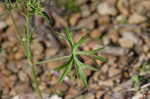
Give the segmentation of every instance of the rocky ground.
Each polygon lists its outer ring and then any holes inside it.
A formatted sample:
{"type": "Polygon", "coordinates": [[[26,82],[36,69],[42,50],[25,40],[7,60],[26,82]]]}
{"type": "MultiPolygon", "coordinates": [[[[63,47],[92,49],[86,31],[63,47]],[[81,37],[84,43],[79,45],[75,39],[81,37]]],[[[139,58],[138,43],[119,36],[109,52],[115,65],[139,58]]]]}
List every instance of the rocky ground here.
{"type": "MultiPolygon", "coordinates": [[[[82,83],[79,79],[75,79],[71,77],[66,78],[65,82],[63,83],[58,82],[59,73],[53,71],[54,67],[61,65],[64,61],[51,62],[41,65],[37,65],[38,71],[38,78],[41,82],[39,87],[42,91],[43,95],[46,99],[150,99],[150,20],[150,0],[76,0],[81,10],[81,11],[70,14],[64,15],[63,11],[53,8],[48,8],[47,10],[54,19],[55,23],[54,28],[59,31],[64,27],[69,27],[73,29],[74,37],[75,42],[84,34],[89,34],[89,41],[80,48],[84,50],[89,50],[104,46],[106,46],[104,50],[97,54],[108,58],[108,62],[104,63],[98,61],[94,61],[87,57],[82,57],[84,62],[88,64],[96,65],[98,69],[98,72],[85,71],[88,77],[88,86],[84,87],[82,83]]],[[[31,84],[31,71],[27,61],[23,53],[23,49],[17,39],[13,25],[9,15],[4,15],[0,17],[0,99],[38,99],[37,95],[33,93],[33,90],[31,84]]],[[[34,41],[32,45],[32,49],[35,61],[37,61],[57,56],[61,56],[69,54],[69,48],[66,43],[62,40],[58,38],[48,26],[46,20],[44,20],[40,17],[35,17],[35,23],[38,28],[36,33],[34,41]]],[[[23,21],[19,13],[13,12],[17,23],[21,31],[23,21]]],[[[0,4],[0,14],[4,12],[4,8],[2,4],[0,4]]]]}

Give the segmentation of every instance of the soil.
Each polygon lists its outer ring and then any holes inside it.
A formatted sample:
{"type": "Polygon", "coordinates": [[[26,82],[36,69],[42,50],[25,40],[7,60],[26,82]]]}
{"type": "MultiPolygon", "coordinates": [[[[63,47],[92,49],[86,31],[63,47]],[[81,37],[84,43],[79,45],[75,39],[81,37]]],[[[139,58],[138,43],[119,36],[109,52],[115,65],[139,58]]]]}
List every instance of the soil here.
{"type": "MultiPolygon", "coordinates": [[[[150,0],[76,0],[77,4],[78,4],[81,11],[69,13],[65,15],[63,9],[59,8],[47,7],[47,11],[53,19],[54,23],[52,27],[49,27],[48,22],[41,17],[37,16],[35,18],[35,24],[38,28],[34,34],[34,39],[31,50],[33,51],[34,61],[38,61],[43,60],[49,58],[67,55],[69,54],[70,50],[69,46],[61,39],[59,37],[54,31],[63,32],[64,27],[69,27],[73,32],[74,36],[74,41],[80,40],[78,39],[85,34],[88,34],[89,41],[81,46],[81,50],[90,50],[101,47],[105,47],[103,51],[101,51],[96,55],[100,55],[108,59],[108,62],[104,63],[98,61],[94,61],[88,57],[81,57],[85,63],[97,66],[98,71],[94,72],[89,70],[85,71],[88,78],[88,85],[89,86],[85,87],[80,79],[74,79],[71,72],[62,84],[58,80],[60,72],[56,72],[52,69],[64,63],[64,61],[49,62],[45,64],[37,65],[37,69],[38,73],[37,77],[40,81],[40,88],[42,92],[45,99],[150,99],[150,21],[149,23],[150,15],[150,0]],[[140,80],[140,89],[136,90],[134,82],[132,78],[136,75],[141,76],[143,80],[140,80]],[[143,70],[142,68],[148,68],[143,70]]],[[[31,70],[25,57],[23,49],[19,42],[15,33],[15,30],[9,15],[0,16],[0,99],[37,99],[39,98],[36,93],[35,94],[31,85],[31,70]]],[[[24,22],[22,17],[19,12],[14,12],[13,15],[15,16],[16,22],[20,31],[22,31],[24,22]]],[[[4,12],[5,10],[4,6],[0,2],[0,14],[4,12]]]]}

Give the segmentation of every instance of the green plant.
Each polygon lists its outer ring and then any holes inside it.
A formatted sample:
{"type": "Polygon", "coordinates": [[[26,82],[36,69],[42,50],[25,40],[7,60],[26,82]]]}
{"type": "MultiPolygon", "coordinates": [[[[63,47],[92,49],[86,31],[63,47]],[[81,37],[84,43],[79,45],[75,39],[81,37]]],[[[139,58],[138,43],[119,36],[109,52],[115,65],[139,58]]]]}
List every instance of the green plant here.
{"type": "Polygon", "coordinates": [[[99,48],[92,51],[81,51],[78,49],[80,45],[86,42],[87,41],[87,37],[85,36],[82,37],[79,41],[75,43],[74,41],[73,43],[73,39],[72,36],[73,38],[72,32],[67,29],[65,30],[66,36],[62,38],[64,38],[66,37],[65,41],[66,40],[67,41],[71,48],[71,54],[69,56],[65,56],[57,58],[47,60],[36,63],[37,64],[41,64],[51,61],[55,61],[67,59],[68,61],[64,64],[63,65],[56,68],[54,69],[57,71],[64,70],[63,74],[59,77],[61,78],[58,80],[62,82],[64,79],[72,70],[74,68],[76,72],[76,75],[83,81],[84,85],[87,85],[87,78],[84,72],[85,69],[89,69],[95,71],[96,71],[98,70],[94,67],[84,63],[80,61],[79,57],[81,56],[79,55],[83,55],[90,56],[99,60],[103,62],[106,62],[107,60],[107,59],[100,56],[96,56],[96,53],[104,48],[99,48]]]}
{"type": "Polygon", "coordinates": [[[6,51],[2,48],[0,48],[0,53],[2,53],[6,51]]]}
{"type": "Polygon", "coordinates": [[[80,11],[80,7],[76,4],[76,0],[55,0],[56,4],[61,7],[63,7],[69,12],[75,12],[80,11]]]}
{"type": "Polygon", "coordinates": [[[41,99],[43,99],[41,92],[39,88],[39,81],[37,79],[36,65],[34,65],[34,64],[31,48],[32,43],[33,39],[33,37],[34,27],[30,27],[30,23],[29,20],[33,17],[31,16],[38,15],[42,16],[44,14],[42,14],[44,10],[42,9],[44,9],[41,5],[40,1],[38,0],[18,0],[15,2],[11,2],[10,0],[6,0],[5,3],[6,8],[9,13],[16,31],[17,36],[22,46],[23,46],[25,55],[28,61],[30,66],[31,66],[32,74],[32,85],[35,91],[38,92],[39,95],[41,99]],[[17,9],[15,8],[19,9],[20,7],[21,5],[23,9],[24,10],[22,14],[23,15],[25,20],[24,29],[23,33],[22,33],[18,30],[18,26],[17,25],[14,17],[12,13],[12,10],[17,9]]]}
{"type": "Polygon", "coordinates": [[[150,79],[148,79],[149,77],[148,75],[150,74],[150,64],[146,62],[146,63],[143,64],[139,69],[139,71],[138,74],[135,75],[133,75],[131,79],[133,83],[133,86],[134,88],[133,88],[136,91],[140,90],[143,85],[150,82],[150,79]],[[148,76],[148,77],[147,76],[148,76]]]}
{"type": "Polygon", "coordinates": [[[141,76],[137,75],[135,75],[131,78],[132,80],[134,89],[137,90],[139,90],[142,83],[142,79],[141,76]]]}
{"type": "Polygon", "coordinates": [[[140,68],[140,72],[145,72],[150,73],[150,63],[147,63],[147,62],[143,64],[140,68]]]}

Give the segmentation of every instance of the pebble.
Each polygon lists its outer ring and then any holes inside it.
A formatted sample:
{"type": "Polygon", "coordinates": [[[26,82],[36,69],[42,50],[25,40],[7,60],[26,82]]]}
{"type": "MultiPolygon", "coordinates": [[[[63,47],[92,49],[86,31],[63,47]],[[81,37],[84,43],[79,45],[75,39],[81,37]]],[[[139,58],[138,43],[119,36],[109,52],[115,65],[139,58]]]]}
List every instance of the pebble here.
{"type": "Polygon", "coordinates": [[[89,93],[84,96],[85,98],[83,99],[95,99],[95,95],[91,93],[89,93]]]}
{"type": "Polygon", "coordinates": [[[6,26],[7,28],[7,24],[5,22],[1,21],[0,22],[0,33],[6,26]]]}
{"type": "Polygon", "coordinates": [[[18,75],[19,78],[21,82],[28,82],[29,80],[29,79],[27,75],[27,74],[22,71],[20,71],[18,75]]]}
{"type": "Polygon", "coordinates": [[[129,11],[128,6],[129,8],[129,2],[126,0],[119,0],[117,4],[117,7],[118,9],[121,13],[122,14],[125,16],[128,16],[129,15],[129,11]]]}
{"type": "Polygon", "coordinates": [[[10,70],[12,72],[17,73],[19,70],[17,67],[15,62],[13,61],[9,61],[9,63],[7,65],[8,70],[10,70]]]}
{"type": "Polygon", "coordinates": [[[145,21],[146,21],[146,17],[136,13],[132,14],[131,17],[130,15],[128,20],[129,24],[139,24],[145,21]]]}
{"type": "Polygon", "coordinates": [[[104,48],[106,49],[104,51],[103,49],[100,53],[99,51],[99,54],[106,54],[116,56],[123,56],[127,54],[128,53],[128,49],[119,47],[115,47],[109,46],[104,48]]]}
{"type": "Polygon", "coordinates": [[[18,60],[24,57],[24,54],[23,49],[19,48],[19,50],[15,53],[14,57],[17,61],[18,60]]]}
{"type": "Polygon", "coordinates": [[[101,34],[99,30],[100,29],[94,29],[90,34],[90,35],[93,39],[98,38],[99,38],[101,34]]]}
{"type": "Polygon", "coordinates": [[[101,71],[105,73],[107,73],[107,72],[109,68],[110,67],[106,64],[105,64],[101,67],[101,71]]]}
{"type": "MultiPolygon", "coordinates": [[[[24,94],[18,95],[13,97],[12,99],[40,99],[40,98],[37,94],[33,93],[27,93],[29,94],[24,94]]],[[[60,99],[62,98],[57,98],[53,97],[55,98],[50,98],[48,94],[46,94],[42,93],[43,99],[60,99]]]]}
{"type": "Polygon", "coordinates": [[[53,95],[48,99],[62,99],[62,98],[55,94],[53,95]]]}
{"type": "Polygon", "coordinates": [[[132,99],[144,99],[144,95],[141,93],[137,93],[136,95],[131,98],[132,99]]]}
{"type": "Polygon", "coordinates": [[[98,85],[103,86],[112,87],[114,85],[113,80],[106,80],[104,81],[99,81],[98,85]]]}
{"type": "Polygon", "coordinates": [[[107,36],[105,36],[102,38],[103,44],[107,46],[109,43],[110,45],[111,39],[107,36]]]}
{"type": "Polygon", "coordinates": [[[140,40],[139,39],[133,32],[124,32],[121,34],[122,36],[123,37],[119,39],[119,44],[124,48],[131,48],[136,44],[138,44],[140,40]]]}
{"type": "Polygon", "coordinates": [[[94,14],[90,16],[81,20],[78,24],[78,27],[82,28],[80,27],[85,28],[93,29],[94,27],[94,20],[96,20],[98,16],[97,14],[94,14]]]}
{"type": "Polygon", "coordinates": [[[58,51],[56,48],[54,48],[50,47],[52,48],[47,48],[45,51],[45,57],[48,58],[52,56],[55,56],[58,51]]]}
{"type": "Polygon", "coordinates": [[[81,16],[80,13],[76,13],[74,14],[70,17],[69,21],[72,26],[76,25],[79,20],[81,16]]]}
{"type": "Polygon", "coordinates": [[[113,67],[109,68],[109,74],[108,72],[109,77],[112,77],[118,75],[121,71],[120,70],[113,67]]]}
{"type": "Polygon", "coordinates": [[[87,93],[87,94],[76,97],[75,99],[95,99],[95,95],[91,93],[87,93]]]}
{"type": "Polygon", "coordinates": [[[86,17],[90,16],[90,10],[88,6],[87,5],[81,6],[81,11],[82,9],[81,16],[85,18],[86,17]]]}
{"type": "Polygon", "coordinates": [[[42,45],[43,44],[41,44],[37,41],[33,42],[33,43],[31,47],[32,50],[34,55],[40,55],[44,49],[42,45]]]}
{"type": "Polygon", "coordinates": [[[119,17],[118,15],[116,19],[117,23],[122,24],[128,24],[128,22],[127,17],[123,15],[119,15],[119,17]]]}
{"type": "Polygon", "coordinates": [[[101,99],[102,95],[103,97],[104,91],[97,91],[96,94],[96,99],[101,99]]]}
{"type": "Polygon", "coordinates": [[[88,0],[76,0],[77,4],[79,5],[83,4],[88,0]]]}
{"type": "Polygon", "coordinates": [[[110,16],[104,15],[106,16],[99,16],[98,19],[98,23],[101,25],[106,25],[110,23],[111,21],[111,20],[110,16]]]}
{"type": "Polygon", "coordinates": [[[79,96],[74,99],[85,99],[83,95],[79,96]]]}
{"type": "Polygon", "coordinates": [[[116,8],[112,5],[106,2],[102,2],[104,3],[100,3],[98,6],[97,10],[100,15],[110,15],[114,16],[118,13],[117,12],[116,8]]]}
{"type": "Polygon", "coordinates": [[[108,95],[105,95],[103,99],[110,99],[112,98],[108,95]]]}

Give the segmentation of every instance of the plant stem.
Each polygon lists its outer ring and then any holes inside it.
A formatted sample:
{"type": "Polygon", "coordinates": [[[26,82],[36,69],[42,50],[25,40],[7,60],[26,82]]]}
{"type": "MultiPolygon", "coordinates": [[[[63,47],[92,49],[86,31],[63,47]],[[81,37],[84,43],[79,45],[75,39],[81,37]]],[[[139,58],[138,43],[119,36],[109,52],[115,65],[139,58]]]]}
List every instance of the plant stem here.
{"type": "Polygon", "coordinates": [[[40,99],[44,99],[43,98],[40,88],[39,90],[39,84],[36,74],[37,76],[36,65],[32,65],[34,64],[32,60],[29,60],[31,66],[32,72],[32,78],[33,76],[32,80],[33,80],[32,84],[35,90],[39,95],[40,99]],[[35,87],[34,85],[35,83],[35,87]]]}
{"type": "Polygon", "coordinates": [[[71,57],[71,55],[67,55],[69,56],[64,56],[56,58],[53,58],[47,59],[43,61],[36,62],[34,65],[47,63],[48,62],[57,61],[67,59],[71,57]]]}
{"type": "MultiPolygon", "coordinates": [[[[43,99],[42,94],[39,88],[39,84],[36,76],[37,74],[36,70],[36,66],[33,61],[32,57],[31,48],[31,44],[30,40],[27,39],[27,43],[26,41],[25,44],[23,46],[25,50],[25,51],[27,54],[26,55],[29,62],[31,66],[32,71],[32,75],[33,79],[32,77],[33,82],[32,83],[35,90],[39,95],[40,99],[43,99]],[[35,88],[34,86],[35,83],[35,88]]],[[[8,10],[10,14],[11,19],[15,29],[15,34],[16,32],[17,38],[21,41],[22,40],[20,34],[21,36],[19,29],[18,31],[18,27],[15,21],[15,19],[12,14],[11,12],[12,11],[8,9],[8,10]]],[[[26,31],[26,35],[25,36],[29,36],[30,35],[30,31],[28,26],[29,24],[29,20],[28,16],[25,16],[26,26],[25,24],[26,31]]],[[[28,37],[24,37],[26,38],[28,37]]]]}
{"type": "Polygon", "coordinates": [[[21,37],[19,33],[20,33],[18,29],[17,25],[13,16],[13,15],[9,9],[10,16],[15,30],[16,35],[18,40],[21,41],[21,37]]]}
{"type": "MultiPolygon", "coordinates": [[[[32,75],[33,79],[32,77],[33,82],[32,83],[35,90],[39,95],[40,99],[43,99],[41,91],[39,88],[39,84],[37,78],[36,74],[37,76],[36,65],[34,65],[32,54],[31,49],[31,41],[29,37],[31,37],[29,36],[33,34],[29,34],[32,32],[30,32],[29,23],[29,14],[27,10],[27,13],[25,17],[26,25],[25,24],[26,30],[26,35],[25,35],[27,39],[25,40],[27,40],[26,43],[27,43],[25,47],[27,47],[26,52],[27,50],[27,58],[31,66],[32,71],[32,75]],[[35,83],[35,87],[34,85],[35,83]]],[[[28,10],[28,5],[27,8],[28,10]]]]}

